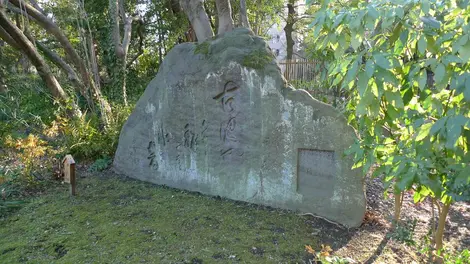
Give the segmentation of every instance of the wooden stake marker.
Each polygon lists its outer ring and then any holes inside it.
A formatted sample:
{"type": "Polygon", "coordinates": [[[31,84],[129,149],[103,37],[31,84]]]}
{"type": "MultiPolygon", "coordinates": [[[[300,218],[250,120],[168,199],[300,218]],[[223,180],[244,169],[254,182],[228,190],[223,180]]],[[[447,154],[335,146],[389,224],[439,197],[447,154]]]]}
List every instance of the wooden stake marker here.
{"type": "Polygon", "coordinates": [[[72,156],[70,155],[66,155],[64,159],[62,161],[64,178],[64,182],[70,184],[70,195],[75,197],[76,193],[76,187],[75,166],[75,162],[72,156]]]}

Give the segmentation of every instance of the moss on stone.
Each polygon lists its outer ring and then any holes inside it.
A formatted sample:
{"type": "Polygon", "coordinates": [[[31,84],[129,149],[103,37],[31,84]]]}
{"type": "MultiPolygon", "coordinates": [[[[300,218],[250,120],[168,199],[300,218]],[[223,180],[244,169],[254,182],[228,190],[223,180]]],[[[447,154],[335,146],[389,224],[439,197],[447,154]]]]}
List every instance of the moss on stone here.
{"type": "Polygon", "coordinates": [[[197,44],[195,49],[194,54],[201,54],[206,56],[210,55],[209,54],[210,49],[209,51],[210,45],[211,45],[209,41],[205,41],[205,42],[197,44]]]}
{"type": "Polygon", "coordinates": [[[242,64],[243,66],[255,69],[261,69],[271,62],[273,58],[272,54],[269,54],[267,50],[262,49],[258,49],[253,51],[244,57],[242,64]]]}

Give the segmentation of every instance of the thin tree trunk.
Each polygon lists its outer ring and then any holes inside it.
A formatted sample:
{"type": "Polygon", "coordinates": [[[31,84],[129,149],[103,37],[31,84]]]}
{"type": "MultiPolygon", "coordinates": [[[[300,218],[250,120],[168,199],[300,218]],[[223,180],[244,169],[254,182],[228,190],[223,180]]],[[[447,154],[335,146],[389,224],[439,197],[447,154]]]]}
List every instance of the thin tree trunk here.
{"type": "Polygon", "coordinates": [[[449,203],[450,204],[445,204],[442,206],[442,210],[440,214],[439,215],[439,220],[437,229],[435,237],[436,249],[437,250],[438,250],[442,249],[443,245],[443,236],[445,228],[446,220],[450,207],[451,204],[449,203]]]}
{"type": "Polygon", "coordinates": [[[286,25],[284,29],[286,37],[286,48],[287,54],[286,59],[290,61],[293,57],[293,52],[294,42],[292,34],[293,34],[294,29],[293,29],[295,21],[295,18],[296,14],[294,4],[295,4],[295,0],[289,0],[289,2],[287,5],[288,10],[288,14],[286,22],[286,25]]]}
{"type": "Polygon", "coordinates": [[[204,0],[180,0],[180,4],[188,18],[196,34],[197,39],[200,43],[212,37],[213,37],[213,32],[207,15],[204,8],[204,0]]]}
{"type": "Polygon", "coordinates": [[[401,211],[403,199],[404,197],[404,192],[402,192],[394,195],[395,199],[394,208],[394,223],[392,224],[396,225],[399,222],[400,218],[401,211]]]}
{"type": "Polygon", "coordinates": [[[229,0],[216,0],[216,4],[218,15],[219,21],[218,26],[218,30],[217,34],[222,34],[233,30],[233,25],[234,23],[232,18],[232,14],[230,2],[229,0]]]}
{"type": "MultiPolygon", "coordinates": [[[[3,1],[0,4],[0,25],[16,42],[21,51],[25,53],[36,68],[39,74],[46,84],[54,98],[63,103],[69,102],[69,97],[62,88],[52,73],[49,67],[37,51],[34,46],[22,32],[20,29],[10,22],[4,10],[3,1]]],[[[72,104],[74,115],[80,115],[79,108],[74,104],[72,104]]],[[[4,39],[4,36],[0,36],[4,39]]]]}
{"type": "Polygon", "coordinates": [[[240,0],[240,16],[241,26],[246,28],[250,28],[250,25],[247,13],[246,2],[246,0],[240,0]]]}
{"type": "MultiPolygon", "coordinates": [[[[131,58],[127,64],[126,68],[129,68],[144,52],[144,29],[145,31],[144,24],[144,23],[141,19],[140,21],[139,19],[137,29],[136,27],[137,34],[139,37],[139,44],[137,53],[131,58]]],[[[161,41],[158,42],[161,43],[163,46],[163,37],[161,41]]]]}
{"type": "MultiPolygon", "coordinates": [[[[86,45],[88,46],[89,53],[90,59],[89,63],[91,64],[90,67],[92,71],[93,77],[94,82],[97,88],[97,89],[101,90],[100,86],[101,80],[99,73],[99,69],[97,59],[94,43],[93,36],[86,11],[85,12],[85,7],[84,0],[81,0],[80,2],[82,14],[86,24],[86,29],[84,29],[84,31],[88,31],[88,37],[85,37],[87,41],[86,45]]],[[[35,0],[30,0],[33,1],[35,0]]]]}

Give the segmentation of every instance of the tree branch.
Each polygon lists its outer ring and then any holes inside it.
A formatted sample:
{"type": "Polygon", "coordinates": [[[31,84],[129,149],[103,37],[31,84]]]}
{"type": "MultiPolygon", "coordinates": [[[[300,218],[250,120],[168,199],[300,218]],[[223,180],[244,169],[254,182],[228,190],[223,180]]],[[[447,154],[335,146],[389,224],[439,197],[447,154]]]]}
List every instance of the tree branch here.
{"type": "Polygon", "coordinates": [[[9,45],[16,49],[19,49],[19,47],[15,40],[8,34],[4,28],[0,26],[0,38],[2,39],[9,45]]]}
{"type": "Polygon", "coordinates": [[[47,14],[45,12],[39,5],[35,0],[30,0],[31,3],[33,7],[37,9],[39,11],[44,15],[47,16],[47,14]]]}
{"type": "Polygon", "coordinates": [[[139,24],[137,28],[137,33],[139,37],[139,44],[138,53],[128,62],[127,67],[130,67],[144,52],[143,48],[144,34],[144,23],[142,20],[138,20],[139,24]]]}

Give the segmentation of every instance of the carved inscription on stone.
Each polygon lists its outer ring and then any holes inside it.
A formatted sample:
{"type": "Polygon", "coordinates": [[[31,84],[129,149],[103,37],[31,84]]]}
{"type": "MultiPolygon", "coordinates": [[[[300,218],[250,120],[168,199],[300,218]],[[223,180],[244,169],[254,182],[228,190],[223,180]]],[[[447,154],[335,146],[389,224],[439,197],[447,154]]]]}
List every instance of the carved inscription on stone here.
{"type": "Polygon", "coordinates": [[[159,165],[157,159],[156,161],[156,157],[155,148],[156,146],[154,141],[150,141],[147,148],[148,153],[148,157],[147,158],[149,161],[149,167],[150,167],[155,170],[158,170],[159,165]]]}
{"type": "Polygon", "coordinates": [[[306,196],[314,195],[313,192],[316,192],[316,196],[318,197],[318,193],[324,193],[327,197],[332,194],[336,170],[335,165],[335,153],[332,151],[305,149],[298,149],[298,158],[297,175],[298,183],[297,188],[298,192],[306,196]]]}
{"type": "Polygon", "coordinates": [[[220,150],[220,154],[224,160],[226,156],[229,156],[235,153],[241,157],[244,153],[241,151],[236,149],[236,147],[238,140],[236,136],[237,124],[237,117],[240,112],[235,103],[236,97],[236,91],[239,90],[239,86],[232,81],[225,82],[225,84],[222,92],[213,97],[213,99],[219,101],[225,114],[223,120],[220,124],[219,135],[222,142],[222,146],[220,150]]]}

